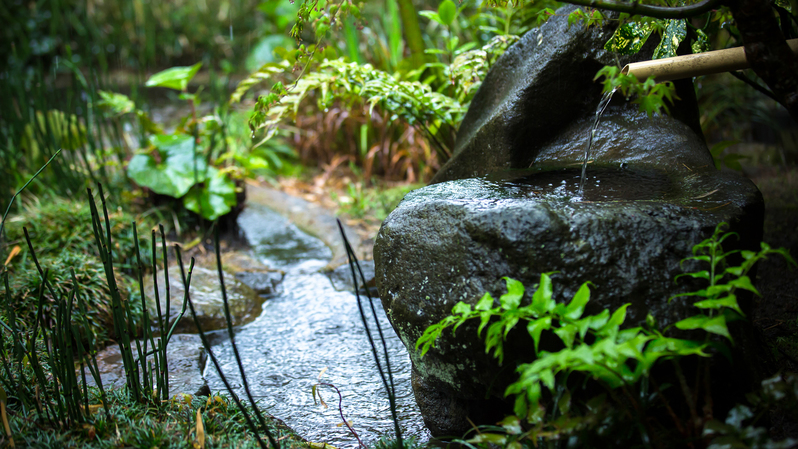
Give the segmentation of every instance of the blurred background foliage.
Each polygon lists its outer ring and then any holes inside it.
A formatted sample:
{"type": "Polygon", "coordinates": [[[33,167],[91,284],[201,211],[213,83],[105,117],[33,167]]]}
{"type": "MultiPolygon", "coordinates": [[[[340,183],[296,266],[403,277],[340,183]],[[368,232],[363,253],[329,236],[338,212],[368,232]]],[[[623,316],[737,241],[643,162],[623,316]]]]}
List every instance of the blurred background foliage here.
{"type": "MultiPolygon", "coordinates": [[[[521,35],[544,22],[560,4],[551,0],[490,2],[475,0],[399,0],[294,2],[287,0],[6,0],[0,3],[0,48],[6,49],[0,57],[0,206],[5,211],[8,199],[59,147],[64,149],[58,161],[30,186],[29,194],[81,195],[86,185],[102,181],[111,195],[163,216],[178,227],[193,214],[184,205],[213,201],[213,192],[203,186],[209,175],[194,176],[193,200],[164,196],[130,180],[126,164],[138,154],[157,160],[159,136],[195,137],[190,160],[202,159],[214,177],[225,176],[225,201],[230,205],[229,186],[248,177],[271,181],[282,175],[309,176],[346,172],[367,188],[384,182],[426,182],[449,157],[458,125],[490,65],[521,35]],[[171,67],[188,66],[203,64],[182,90],[144,86],[153,74],[171,67]]],[[[703,127],[709,143],[727,142],[716,148],[728,168],[743,169],[745,158],[791,165],[798,155],[798,134],[775,103],[727,74],[697,79],[703,127]]],[[[728,32],[720,23],[713,46],[733,45],[728,32]]],[[[193,207],[207,220],[218,216],[193,207]]]]}
{"type": "MultiPolygon", "coordinates": [[[[28,195],[53,194],[64,197],[80,196],[87,185],[102,182],[111,196],[139,206],[148,213],[158,212],[179,230],[181,222],[192,218],[184,205],[198,202],[159,194],[147,185],[136,185],[126,166],[137,155],[149,156],[156,164],[166,154],[158,143],[171,136],[195,137],[190,159],[231,183],[249,177],[272,180],[280,175],[340,171],[355,167],[362,184],[370,188],[376,180],[422,182],[430,178],[450,153],[457,125],[488,68],[519,35],[545,20],[558,3],[548,0],[490,8],[478,2],[384,0],[365,2],[330,2],[339,5],[342,20],[324,25],[324,1],[305,17],[320,22],[297,33],[295,29],[302,4],[285,0],[120,1],[101,0],[10,0],[0,3],[0,17],[6,25],[0,32],[0,47],[7,49],[0,58],[0,159],[0,206],[4,211],[12,194],[61,147],[62,155],[26,190],[28,195]],[[272,83],[287,89],[302,75],[317,82],[298,96],[267,135],[252,132],[245,123],[272,83]],[[424,101],[373,101],[329,84],[336,70],[376,78],[382,83],[374,95],[394,91],[397,85],[412,87],[411,94],[424,93],[424,101]],[[169,89],[148,81],[153,74],[174,67],[200,64],[201,70],[192,72],[183,89],[169,89]],[[437,116],[440,105],[448,105],[451,112],[441,121],[437,116]],[[407,35],[409,17],[415,20],[415,36],[407,35]]],[[[193,174],[197,192],[210,176],[193,174]]],[[[199,213],[200,217],[214,219],[218,214],[199,213]]]]}

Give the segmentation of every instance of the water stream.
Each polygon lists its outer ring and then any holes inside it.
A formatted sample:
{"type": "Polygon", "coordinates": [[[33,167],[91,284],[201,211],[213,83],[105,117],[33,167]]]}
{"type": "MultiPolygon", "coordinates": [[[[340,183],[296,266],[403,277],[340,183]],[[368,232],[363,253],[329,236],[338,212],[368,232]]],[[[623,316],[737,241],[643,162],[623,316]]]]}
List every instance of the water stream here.
{"type": "MultiPolygon", "coordinates": [[[[320,381],[318,376],[325,369],[321,381],[337,385],[343,396],[343,412],[365,444],[373,443],[382,436],[394,436],[387,395],[379,376],[358,311],[354,293],[335,291],[328,277],[319,271],[330,259],[330,251],[320,241],[302,232],[280,215],[266,208],[252,205],[241,214],[238,221],[257,258],[269,265],[286,271],[280,290],[265,302],[261,316],[252,323],[238,328],[235,336],[251,389],[262,410],[282,420],[310,442],[325,442],[337,447],[354,447],[358,443],[341,422],[337,407],[338,397],[330,388],[320,390],[327,407],[314,403],[310,387],[320,381]]],[[[414,436],[425,442],[429,437],[414,399],[410,382],[410,360],[405,348],[387,320],[379,300],[375,298],[375,306],[384,332],[397,387],[397,407],[404,436],[414,436]]],[[[229,340],[212,346],[224,372],[240,397],[245,397],[229,340]]],[[[224,390],[223,383],[210,363],[203,374],[212,390],[224,390]]]]}
{"type": "Polygon", "coordinates": [[[590,130],[588,144],[585,150],[584,158],[582,166],[581,178],[578,191],[579,196],[583,195],[586,176],[586,170],[594,137],[602,115],[604,111],[611,101],[613,94],[618,90],[617,86],[613,90],[603,95],[596,110],[594,120],[590,130]]]}

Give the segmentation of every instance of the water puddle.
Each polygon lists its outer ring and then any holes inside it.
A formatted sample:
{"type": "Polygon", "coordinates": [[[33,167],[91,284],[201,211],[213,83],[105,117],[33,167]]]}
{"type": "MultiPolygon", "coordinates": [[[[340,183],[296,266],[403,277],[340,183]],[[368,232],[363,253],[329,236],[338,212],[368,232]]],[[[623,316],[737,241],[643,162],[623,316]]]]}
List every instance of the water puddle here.
{"type": "MultiPolygon", "coordinates": [[[[328,277],[317,271],[329,261],[330,251],[321,242],[299,230],[280,215],[266,208],[250,206],[239,217],[239,224],[253,248],[253,254],[266,263],[286,271],[280,293],[269,298],[264,304],[261,316],[253,322],[238,329],[235,337],[251,389],[261,409],[282,420],[310,442],[326,442],[337,447],[355,447],[358,443],[341,422],[337,407],[339,398],[332,389],[322,387],[321,394],[328,407],[313,403],[311,386],[319,382],[319,373],[326,368],[321,381],[337,385],[343,396],[343,412],[365,444],[373,443],[382,436],[393,436],[393,428],[387,396],[379,376],[358,311],[356,299],[352,293],[335,291],[328,277]]],[[[397,387],[397,404],[403,436],[415,436],[425,442],[429,437],[413,397],[410,379],[410,360],[405,348],[385,317],[379,299],[374,300],[384,333],[397,387]]],[[[230,343],[221,342],[213,347],[224,372],[240,397],[245,397],[230,343]]],[[[223,390],[224,386],[212,365],[208,363],[204,375],[212,390],[223,390]]]]}
{"type": "Polygon", "coordinates": [[[519,198],[527,198],[538,201],[559,202],[591,202],[665,200],[675,197],[678,193],[677,187],[663,171],[650,169],[646,170],[640,169],[601,167],[592,167],[587,176],[581,174],[578,168],[570,168],[551,170],[522,170],[486,177],[495,187],[512,196],[519,198]]]}

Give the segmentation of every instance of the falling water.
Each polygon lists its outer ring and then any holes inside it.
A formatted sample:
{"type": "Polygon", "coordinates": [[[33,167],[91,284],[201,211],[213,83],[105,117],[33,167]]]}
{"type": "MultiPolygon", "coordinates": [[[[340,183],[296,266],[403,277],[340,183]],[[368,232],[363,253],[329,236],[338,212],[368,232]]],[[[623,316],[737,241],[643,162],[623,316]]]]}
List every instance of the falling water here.
{"type": "Polygon", "coordinates": [[[588,144],[585,151],[580,182],[579,186],[578,195],[582,197],[586,176],[586,170],[592,144],[601,116],[606,108],[608,106],[613,95],[617,91],[617,87],[611,91],[604,94],[597,108],[592,126],[590,130],[588,144]]]}

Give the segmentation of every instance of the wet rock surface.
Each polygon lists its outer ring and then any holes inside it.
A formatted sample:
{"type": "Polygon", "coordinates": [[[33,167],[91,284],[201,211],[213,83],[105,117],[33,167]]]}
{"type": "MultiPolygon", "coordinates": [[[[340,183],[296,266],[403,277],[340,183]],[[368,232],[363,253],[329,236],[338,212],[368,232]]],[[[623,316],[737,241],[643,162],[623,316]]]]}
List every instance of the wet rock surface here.
{"type": "MultiPolygon", "coordinates": [[[[189,293],[200,323],[204,331],[209,331],[226,328],[226,323],[221,286],[217,270],[195,266],[191,279],[189,293]]],[[[234,275],[224,272],[224,282],[234,327],[254,320],[261,313],[261,305],[264,300],[253,289],[237,279],[234,275]]],[[[182,317],[178,317],[183,308],[184,288],[178,265],[168,268],[170,297],[169,318],[169,327],[176,319],[178,322],[174,332],[185,333],[193,333],[198,332],[188,308],[182,317]]],[[[143,284],[151,317],[157,318],[153,276],[148,276],[143,284]]],[[[166,288],[162,272],[159,270],[158,287],[158,297],[161,309],[166,316],[166,288]]]]}
{"type": "MultiPolygon", "coordinates": [[[[360,268],[365,279],[365,287],[358,273],[359,294],[363,294],[368,293],[375,297],[379,297],[376,288],[374,260],[367,260],[365,261],[359,261],[360,268]]],[[[343,291],[354,292],[354,285],[352,281],[352,273],[348,264],[339,267],[328,273],[328,275],[335,291],[343,291]]]]}
{"type": "MultiPolygon", "coordinates": [[[[681,185],[671,194],[682,199],[667,201],[654,198],[646,201],[584,201],[565,196],[530,196],[525,187],[482,179],[468,179],[436,184],[410,193],[384,223],[375,246],[377,280],[386,313],[406,346],[412,349],[425,328],[447,316],[458,300],[474,304],[487,291],[497,298],[505,292],[503,275],[520,281],[532,291],[541,273],[554,271],[555,295],[561,302],[571,298],[584,281],[594,282],[591,303],[585,313],[597,313],[606,308],[613,310],[628,302],[627,324],[641,324],[650,312],[663,327],[696,312],[684,298],[667,301],[675,293],[698,290],[698,285],[686,282],[674,283],[674,277],[696,266],[680,266],[680,260],[689,255],[692,246],[710,235],[718,222],[727,221],[747,240],[739,242],[741,247],[755,249],[761,235],[756,233],[757,225],[761,230],[761,199],[751,183],[733,176],[720,175],[691,185],[688,194],[681,185]],[[691,200],[697,193],[718,190],[724,194],[691,200]]],[[[517,338],[515,351],[510,347],[503,368],[484,352],[484,342],[477,336],[476,323],[463,326],[454,337],[445,332],[437,348],[422,358],[410,349],[415,375],[422,377],[413,384],[424,386],[423,391],[416,390],[418,403],[433,434],[456,434],[467,428],[466,416],[472,419],[492,408],[496,419],[509,409],[487,404],[501,401],[505,386],[515,378],[514,363],[531,361],[528,341],[517,338]],[[442,415],[441,404],[448,402],[446,414],[442,415]]]]}
{"type": "MultiPolygon", "coordinates": [[[[695,312],[685,299],[667,300],[676,293],[696,290],[699,285],[672,281],[676,275],[697,267],[679,262],[691,253],[692,246],[710,236],[719,222],[725,221],[742,236],[738,248],[756,249],[761,238],[764,204],[754,184],[738,175],[717,172],[701,134],[691,85],[682,85],[679,94],[683,101],[671,107],[672,116],[648,118],[620,97],[612,101],[596,134],[584,193],[577,193],[581,164],[601,88],[591,80],[602,65],[616,65],[615,58],[602,49],[612,30],[566,26],[570,7],[565,7],[537,32],[530,32],[498,61],[479,90],[459,131],[454,155],[428,186],[409,194],[384,222],[375,244],[376,280],[386,314],[412,356],[414,392],[428,428],[436,435],[459,435],[470,427],[469,420],[492,425],[513,408],[503,397],[505,386],[515,379],[514,365],[531,361],[531,339],[522,331],[510,338],[503,367],[484,351],[484,342],[477,337],[476,324],[462,326],[455,337],[447,332],[423,359],[413,348],[425,328],[449,315],[458,300],[474,304],[487,291],[497,298],[505,291],[503,275],[522,281],[531,295],[542,273],[554,272],[555,296],[561,301],[569,300],[584,281],[595,283],[587,314],[630,303],[626,324],[638,325],[650,312],[663,327],[695,312]]],[[[743,390],[757,375],[754,370],[717,382],[735,391],[743,390]]],[[[739,341],[740,354],[752,352],[747,330],[739,341]]],[[[651,56],[644,48],[638,58],[651,56]]]]}

